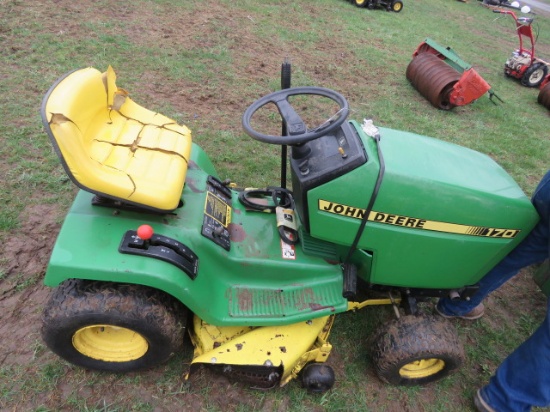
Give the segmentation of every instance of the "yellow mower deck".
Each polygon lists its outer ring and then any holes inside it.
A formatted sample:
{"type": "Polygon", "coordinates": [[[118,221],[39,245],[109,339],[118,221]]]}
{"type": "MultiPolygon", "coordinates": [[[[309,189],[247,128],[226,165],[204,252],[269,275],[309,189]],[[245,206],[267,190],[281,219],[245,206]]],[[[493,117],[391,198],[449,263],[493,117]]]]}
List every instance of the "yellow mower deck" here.
{"type": "Polygon", "coordinates": [[[326,362],[333,346],[327,341],[334,321],[334,316],[328,316],[286,326],[260,327],[219,327],[208,324],[196,316],[193,321],[194,331],[191,336],[195,349],[191,369],[192,373],[197,365],[209,365],[221,368],[222,372],[238,379],[250,381],[260,386],[270,387],[276,384],[283,386],[291,380],[297,377],[302,368],[310,362],[326,362]]]}

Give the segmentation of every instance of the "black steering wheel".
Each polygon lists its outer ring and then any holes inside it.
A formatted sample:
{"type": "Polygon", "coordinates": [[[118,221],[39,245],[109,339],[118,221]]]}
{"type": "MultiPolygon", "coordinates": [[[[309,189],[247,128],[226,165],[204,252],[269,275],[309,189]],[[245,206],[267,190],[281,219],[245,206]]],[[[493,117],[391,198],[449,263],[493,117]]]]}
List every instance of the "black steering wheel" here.
{"type": "Polygon", "coordinates": [[[349,112],[349,106],[347,101],[341,94],[329,89],[317,87],[297,87],[295,88],[290,88],[271,93],[259,99],[249,106],[244,113],[242,123],[244,131],[250,136],[255,139],[266,143],[284,145],[298,145],[318,138],[331,132],[341,126],[348,116],[349,112]],[[297,95],[316,95],[328,98],[339,105],[339,111],[324,123],[316,128],[308,131],[307,126],[288,101],[288,97],[297,95]],[[258,132],[251,127],[250,123],[253,116],[258,110],[269,103],[274,103],[277,107],[280,114],[286,126],[288,132],[288,136],[265,135],[258,132]]]}

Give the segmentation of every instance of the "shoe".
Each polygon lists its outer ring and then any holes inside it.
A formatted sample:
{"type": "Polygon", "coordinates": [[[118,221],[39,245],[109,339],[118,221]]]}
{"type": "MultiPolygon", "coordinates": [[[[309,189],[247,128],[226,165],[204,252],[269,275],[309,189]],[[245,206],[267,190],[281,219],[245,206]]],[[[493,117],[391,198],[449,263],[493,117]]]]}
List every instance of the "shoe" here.
{"type": "Polygon", "coordinates": [[[439,308],[437,304],[435,306],[435,311],[441,316],[448,319],[454,318],[458,318],[468,320],[475,320],[481,318],[484,314],[484,307],[483,303],[480,303],[469,312],[463,315],[448,315],[442,312],[439,308]]]}
{"type": "Polygon", "coordinates": [[[481,389],[479,389],[474,396],[474,404],[478,412],[496,412],[496,410],[491,407],[486,401],[483,397],[482,392],[481,394],[481,389]]]}

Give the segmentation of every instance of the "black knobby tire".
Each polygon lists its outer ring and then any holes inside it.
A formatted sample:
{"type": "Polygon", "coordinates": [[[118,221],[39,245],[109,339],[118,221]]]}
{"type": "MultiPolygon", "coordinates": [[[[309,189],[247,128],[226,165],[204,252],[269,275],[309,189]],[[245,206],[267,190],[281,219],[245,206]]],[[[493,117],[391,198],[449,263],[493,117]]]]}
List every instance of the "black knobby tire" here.
{"type": "Polygon", "coordinates": [[[182,348],[185,328],[187,321],[187,310],[178,302],[170,296],[160,291],[142,286],[78,280],[69,280],[64,282],[54,290],[44,310],[41,333],[44,341],[53,352],[73,364],[90,369],[113,372],[126,372],[153,367],[165,361],[182,348]]]}
{"type": "Polygon", "coordinates": [[[543,63],[534,63],[526,70],[521,79],[522,85],[529,87],[538,87],[542,82],[546,76],[548,72],[548,67],[543,63]]]}
{"type": "Polygon", "coordinates": [[[396,385],[420,385],[438,380],[446,376],[461,365],[464,359],[464,351],[454,327],[448,320],[432,315],[425,315],[419,316],[409,315],[394,320],[380,328],[376,335],[373,351],[373,359],[377,373],[381,380],[396,385]]]}

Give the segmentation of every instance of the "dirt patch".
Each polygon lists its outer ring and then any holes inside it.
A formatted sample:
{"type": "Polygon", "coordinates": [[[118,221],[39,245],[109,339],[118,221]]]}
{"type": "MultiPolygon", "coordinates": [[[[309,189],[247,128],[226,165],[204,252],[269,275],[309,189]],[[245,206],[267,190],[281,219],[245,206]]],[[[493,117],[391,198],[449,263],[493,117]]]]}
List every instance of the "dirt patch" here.
{"type": "Polygon", "coordinates": [[[34,205],[26,208],[20,219],[22,224],[15,234],[9,237],[9,241],[4,242],[3,259],[5,270],[4,280],[0,283],[0,336],[11,338],[4,340],[0,357],[0,365],[26,364],[32,361],[34,356],[34,351],[39,340],[38,329],[40,322],[41,310],[49,294],[49,290],[41,284],[54,241],[59,229],[59,214],[55,205],[34,205]]]}
{"type": "MultiPolygon", "coordinates": [[[[4,257],[7,262],[5,269],[9,276],[18,273],[25,277],[44,273],[45,266],[44,264],[48,259],[56,237],[60,227],[59,222],[60,214],[56,205],[33,205],[27,207],[20,216],[21,226],[14,235],[10,237],[9,242],[4,243],[4,257]]],[[[8,290],[0,289],[3,295],[10,292],[8,290]]]]}

